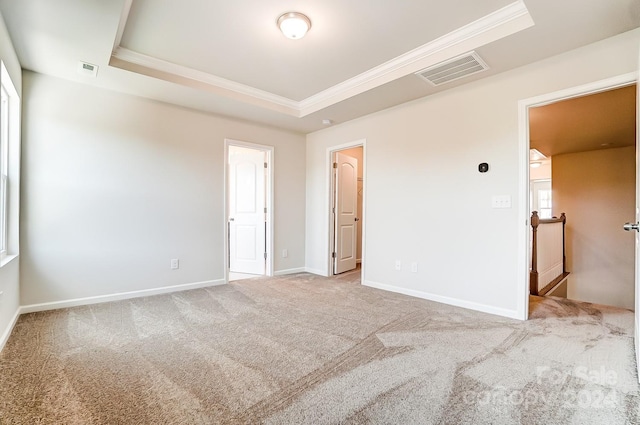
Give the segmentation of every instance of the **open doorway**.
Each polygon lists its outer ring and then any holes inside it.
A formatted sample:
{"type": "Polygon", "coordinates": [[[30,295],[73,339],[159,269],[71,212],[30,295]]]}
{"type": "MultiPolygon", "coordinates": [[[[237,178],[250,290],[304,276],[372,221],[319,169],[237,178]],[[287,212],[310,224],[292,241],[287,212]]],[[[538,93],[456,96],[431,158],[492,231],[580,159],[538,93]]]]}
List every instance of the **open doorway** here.
{"type": "Polygon", "coordinates": [[[330,274],[335,275],[350,272],[361,272],[363,256],[364,190],[364,148],[362,144],[331,151],[331,167],[330,171],[331,179],[330,185],[331,189],[330,215],[331,219],[330,232],[330,268],[330,274]]]}
{"type": "Polygon", "coordinates": [[[226,140],[225,147],[226,155],[226,194],[225,198],[227,219],[226,262],[227,281],[234,281],[272,274],[272,227],[271,223],[272,189],[272,164],[273,148],[242,142],[226,140]]]}
{"type": "Polygon", "coordinates": [[[566,96],[559,96],[528,106],[529,166],[528,184],[530,229],[528,242],[530,273],[530,290],[532,294],[560,296],[580,301],[610,305],[633,310],[635,294],[635,239],[623,230],[623,222],[634,220],[636,200],[636,86],[632,80],[619,83],[606,84],[566,96]]]}

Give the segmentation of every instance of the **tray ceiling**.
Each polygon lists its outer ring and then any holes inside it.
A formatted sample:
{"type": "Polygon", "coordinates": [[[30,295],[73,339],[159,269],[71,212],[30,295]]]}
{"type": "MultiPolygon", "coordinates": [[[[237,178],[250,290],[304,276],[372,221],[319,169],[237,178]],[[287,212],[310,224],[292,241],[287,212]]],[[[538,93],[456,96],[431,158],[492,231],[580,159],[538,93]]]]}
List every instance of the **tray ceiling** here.
{"type": "MultiPolygon", "coordinates": [[[[508,6],[514,0],[455,0],[440,4],[432,0],[398,2],[396,7],[390,7],[386,2],[365,0],[329,0],[299,3],[295,7],[276,1],[237,0],[230,2],[206,2],[199,0],[183,0],[176,2],[149,0],[134,0],[131,5],[120,44],[123,48],[291,99],[300,101],[358,75],[508,6]],[[291,8],[308,15],[312,21],[312,27],[307,36],[299,40],[285,39],[276,26],[276,19],[291,8]],[[434,14],[448,16],[450,19],[433,19],[434,14]]],[[[526,13],[526,9],[522,8],[517,13],[526,13]]]]}
{"type": "Polygon", "coordinates": [[[322,118],[338,123],[477,80],[636,28],[640,25],[640,3],[635,0],[564,0],[560,3],[547,0],[467,0],[433,1],[309,0],[301,3],[288,0],[251,0],[223,1],[197,0],[0,0],[0,8],[23,68],[48,75],[235,118],[257,122],[305,133],[322,128],[322,118]],[[413,73],[473,50],[487,63],[489,70],[435,87],[413,73]],[[307,14],[314,24],[305,39],[289,40],[279,32],[275,22],[282,13],[293,10],[307,14]],[[79,60],[100,66],[95,79],[76,73],[79,60]]]}

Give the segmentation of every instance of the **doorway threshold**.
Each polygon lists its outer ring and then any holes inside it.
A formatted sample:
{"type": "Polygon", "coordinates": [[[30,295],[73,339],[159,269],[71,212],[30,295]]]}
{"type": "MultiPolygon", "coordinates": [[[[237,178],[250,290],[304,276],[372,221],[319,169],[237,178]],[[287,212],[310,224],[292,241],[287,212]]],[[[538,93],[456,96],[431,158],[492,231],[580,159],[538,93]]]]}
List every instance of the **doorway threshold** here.
{"type": "Polygon", "coordinates": [[[229,272],[229,281],[235,281],[249,279],[258,277],[262,277],[264,275],[253,274],[241,273],[233,272],[229,272]]]}

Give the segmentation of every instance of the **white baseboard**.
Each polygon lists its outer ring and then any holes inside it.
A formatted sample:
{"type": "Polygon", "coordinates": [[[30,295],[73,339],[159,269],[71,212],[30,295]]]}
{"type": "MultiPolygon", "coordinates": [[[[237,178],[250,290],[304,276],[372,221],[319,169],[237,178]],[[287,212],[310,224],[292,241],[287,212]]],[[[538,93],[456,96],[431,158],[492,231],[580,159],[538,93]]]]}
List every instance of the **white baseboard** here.
{"type": "Polygon", "coordinates": [[[371,281],[364,281],[363,285],[392,292],[399,293],[445,304],[496,315],[514,319],[522,320],[517,310],[510,310],[462,300],[454,298],[442,296],[425,292],[400,287],[371,281]]]}
{"type": "Polygon", "coordinates": [[[20,308],[18,308],[15,313],[4,332],[0,338],[0,352],[3,350],[14,328],[21,313],[21,312],[20,308]]]}
{"type": "Polygon", "coordinates": [[[638,380],[640,383],[640,338],[640,324],[638,321],[638,313],[636,310],[635,315],[635,336],[634,341],[636,356],[636,369],[638,373],[638,380]]]}
{"type": "Polygon", "coordinates": [[[126,292],[104,295],[60,301],[22,306],[18,312],[21,314],[58,309],[86,305],[136,298],[182,291],[220,285],[227,283],[223,278],[218,280],[214,280],[185,284],[156,288],[126,292]]]}
{"type": "Polygon", "coordinates": [[[302,268],[298,268],[288,269],[276,271],[274,272],[274,276],[278,276],[285,275],[301,273],[305,272],[306,270],[303,266],[302,268]]]}
{"type": "Polygon", "coordinates": [[[322,276],[327,277],[329,276],[326,271],[322,270],[305,267],[304,271],[308,273],[309,273],[322,276]]]}

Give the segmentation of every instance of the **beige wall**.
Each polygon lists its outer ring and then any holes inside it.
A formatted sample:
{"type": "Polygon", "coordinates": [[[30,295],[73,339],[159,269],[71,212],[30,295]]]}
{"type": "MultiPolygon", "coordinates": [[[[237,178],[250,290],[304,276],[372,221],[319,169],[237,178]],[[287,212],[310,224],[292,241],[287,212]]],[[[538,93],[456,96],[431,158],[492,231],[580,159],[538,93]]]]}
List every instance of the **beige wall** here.
{"type": "Polygon", "coordinates": [[[552,176],[553,204],[554,216],[563,212],[567,214],[566,241],[567,268],[571,273],[568,283],[568,298],[584,301],[617,306],[630,309],[634,309],[634,235],[621,229],[624,223],[635,219],[635,147],[624,148],[610,149],[554,156],[552,176]]]}
{"type": "MultiPolygon", "coordinates": [[[[19,294],[19,258],[14,258],[12,261],[0,268],[0,301],[0,349],[1,349],[9,332],[20,305],[19,294]]],[[[22,82],[21,69],[10,38],[1,14],[0,15],[0,59],[5,65],[20,97],[22,89],[22,82]]],[[[12,211],[9,218],[11,221],[10,226],[13,231],[18,229],[14,226],[18,218],[19,212],[17,202],[16,205],[11,205],[12,211]]],[[[19,172],[10,183],[12,191],[12,193],[19,193],[19,172]]],[[[11,172],[20,170],[10,170],[11,172]]]]}
{"type": "Polygon", "coordinates": [[[274,272],[304,268],[305,141],[302,135],[229,119],[32,73],[24,72],[23,202],[22,225],[21,297],[23,306],[202,282],[215,282],[224,278],[225,259],[224,168],[224,138],[274,146],[275,253],[288,249],[289,257],[275,256],[274,272]],[[171,258],[180,258],[180,269],[170,270],[171,258]]]}
{"type": "Polygon", "coordinates": [[[528,215],[520,198],[520,179],[525,173],[518,164],[525,153],[519,145],[518,101],[632,72],[638,69],[639,29],[554,57],[307,135],[307,188],[306,267],[319,273],[328,273],[328,209],[327,148],[365,139],[366,161],[364,280],[369,285],[511,317],[521,317],[525,307],[526,244],[518,237],[527,230],[523,218],[528,215]],[[493,209],[491,201],[494,195],[509,195],[513,208],[493,209]],[[490,164],[490,172],[479,174],[477,168],[482,161],[490,164]],[[413,273],[409,267],[412,262],[418,262],[418,273],[413,273]],[[395,260],[402,260],[402,271],[395,270],[395,260]]]}
{"type": "Polygon", "coordinates": [[[357,260],[361,262],[362,256],[362,240],[363,206],[363,189],[364,183],[363,174],[364,170],[363,163],[363,147],[357,147],[339,151],[341,153],[356,159],[358,168],[358,179],[357,188],[358,192],[357,207],[357,216],[361,219],[357,225],[357,260]]]}

